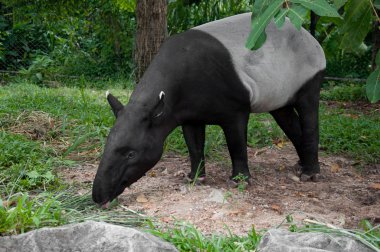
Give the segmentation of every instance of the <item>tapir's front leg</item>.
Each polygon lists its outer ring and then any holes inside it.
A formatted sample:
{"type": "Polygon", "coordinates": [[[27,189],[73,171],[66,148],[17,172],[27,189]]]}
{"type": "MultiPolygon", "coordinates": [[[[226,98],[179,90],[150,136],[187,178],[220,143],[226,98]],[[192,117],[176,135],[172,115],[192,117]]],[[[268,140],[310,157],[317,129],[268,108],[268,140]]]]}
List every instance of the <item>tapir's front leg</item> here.
{"type": "Polygon", "coordinates": [[[205,176],[204,148],[205,138],[205,124],[186,124],[182,126],[182,127],[185,140],[188,147],[191,163],[191,171],[188,175],[188,177],[192,182],[196,177],[199,179],[203,179],[205,176]]]}
{"type": "Polygon", "coordinates": [[[233,169],[231,179],[235,181],[236,176],[241,175],[245,176],[247,181],[251,178],[251,176],[248,168],[247,147],[247,126],[249,117],[249,113],[242,113],[228,119],[228,121],[221,125],[223,129],[225,134],[229,152],[231,157],[233,169]]]}

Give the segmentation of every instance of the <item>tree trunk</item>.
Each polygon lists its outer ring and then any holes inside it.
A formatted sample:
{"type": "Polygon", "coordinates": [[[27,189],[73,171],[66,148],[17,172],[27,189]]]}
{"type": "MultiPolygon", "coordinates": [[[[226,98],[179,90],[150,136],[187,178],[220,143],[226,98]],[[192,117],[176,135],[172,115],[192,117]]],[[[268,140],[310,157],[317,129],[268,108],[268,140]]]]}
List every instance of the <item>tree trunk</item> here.
{"type": "Polygon", "coordinates": [[[310,32],[313,37],[315,37],[316,28],[318,20],[319,20],[319,16],[318,16],[312,11],[311,10],[310,17],[310,32]]]}
{"type": "Polygon", "coordinates": [[[153,58],[158,51],[160,46],[167,36],[167,0],[137,0],[136,16],[137,24],[136,39],[135,52],[134,56],[136,65],[136,72],[135,76],[137,81],[140,79],[153,58]]]}

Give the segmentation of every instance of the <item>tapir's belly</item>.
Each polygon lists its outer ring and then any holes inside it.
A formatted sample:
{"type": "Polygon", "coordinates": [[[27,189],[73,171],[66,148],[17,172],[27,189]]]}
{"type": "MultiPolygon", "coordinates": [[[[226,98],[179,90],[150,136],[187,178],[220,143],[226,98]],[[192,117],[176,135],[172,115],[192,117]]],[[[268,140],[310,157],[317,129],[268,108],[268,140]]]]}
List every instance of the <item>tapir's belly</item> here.
{"type": "Polygon", "coordinates": [[[303,29],[299,31],[287,20],[284,25],[280,30],[272,23],[266,28],[267,39],[263,46],[256,51],[252,51],[245,48],[245,43],[250,31],[250,13],[246,13],[217,21],[193,28],[208,33],[220,41],[230,53],[235,69],[242,83],[249,92],[252,112],[267,112],[284,106],[307,81],[311,79],[320,71],[324,69],[326,64],[323,51],[318,43],[308,32],[303,29]]]}

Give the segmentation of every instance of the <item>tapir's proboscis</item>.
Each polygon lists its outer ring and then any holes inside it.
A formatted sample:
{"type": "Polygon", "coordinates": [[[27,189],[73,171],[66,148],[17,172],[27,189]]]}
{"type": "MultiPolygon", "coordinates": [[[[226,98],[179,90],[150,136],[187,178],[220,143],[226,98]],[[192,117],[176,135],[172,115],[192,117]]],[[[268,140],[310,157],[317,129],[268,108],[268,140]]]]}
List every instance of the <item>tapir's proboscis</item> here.
{"type": "Polygon", "coordinates": [[[93,185],[93,201],[104,206],[123,192],[126,188],[146,174],[161,158],[165,139],[175,127],[182,126],[184,136],[189,152],[191,163],[190,179],[205,176],[204,153],[205,125],[218,125],[223,129],[232,162],[232,179],[240,174],[250,179],[247,156],[247,126],[250,113],[269,112],[293,144],[299,157],[298,165],[300,172],[301,180],[314,180],[320,171],[318,160],[318,145],[319,141],[318,114],[320,85],[322,81],[326,63],[322,48],[314,38],[304,29],[298,30],[287,20],[280,30],[272,21],[266,29],[267,38],[262,47],[254,51],[245,48],[245,43],[251,28],[250,12],[205,24],[168,38],[163,44],[132,93],[127,106],[122,105],[112,94],[107,94],[107,99],[117,119],[109,134],[97,173],[93,185]]]}

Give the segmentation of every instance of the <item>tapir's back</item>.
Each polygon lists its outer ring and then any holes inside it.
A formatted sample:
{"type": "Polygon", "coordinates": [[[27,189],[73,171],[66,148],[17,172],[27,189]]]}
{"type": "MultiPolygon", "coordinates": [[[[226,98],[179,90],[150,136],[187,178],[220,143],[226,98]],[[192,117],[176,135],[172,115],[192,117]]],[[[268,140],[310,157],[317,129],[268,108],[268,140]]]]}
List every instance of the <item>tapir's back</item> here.
{"type": "Polygon", "coordinates": [[[302,29],[299,31],[287,20],[282,28],[278,29],[273,23],[270,23],[266,30],[267,36],[267,40],[261,48],[255,51],[248,50],[245,46],[246,40],[251,29],[251,13],[246,13],[227,18],[209,23],[193,28],[208,33],[220,41],[227,49],[230,53],[236,71],[240,79],[250,94],[251,108],[251,112],[262,112],[274,110],[285,105],[304,84],[315,76],[320,71],[325,69],[326,64],[323,50],[319,44],[306,30],[302,29]]]}

